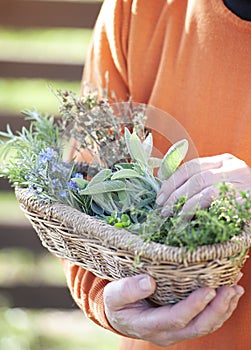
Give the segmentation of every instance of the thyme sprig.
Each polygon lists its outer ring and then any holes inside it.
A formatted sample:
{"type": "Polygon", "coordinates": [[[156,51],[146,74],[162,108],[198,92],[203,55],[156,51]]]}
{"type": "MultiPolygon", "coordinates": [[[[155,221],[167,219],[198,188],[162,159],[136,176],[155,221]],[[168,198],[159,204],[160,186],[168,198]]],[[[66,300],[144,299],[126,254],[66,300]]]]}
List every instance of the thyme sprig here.
{"type": "Polygon", "coordinates": [[[162,218],[160,207],[154,210],[146,215],[146,219],[141,225],[131,225],[130,229],[134,232],[142,236],[146,241],[160,243],[172,246],[181,247],[186,247],[192,251],[199,246],[208,245],[225,242],[237,236],[242,232],[244,225],[250,221],[251,198],[248,192],[242,191],[240,193],[242,200],[240,201],[237,200],[237,193],[235,189],[223,182],[218,185],[219,189],[219,196],[213,200],[208,209],[198,209],[190,220],[187,220],[187,213],[181,212],[183,206],[186,201],[186,197],[181,197],[174,206],[172,216],[168,218],[162,218]]]}

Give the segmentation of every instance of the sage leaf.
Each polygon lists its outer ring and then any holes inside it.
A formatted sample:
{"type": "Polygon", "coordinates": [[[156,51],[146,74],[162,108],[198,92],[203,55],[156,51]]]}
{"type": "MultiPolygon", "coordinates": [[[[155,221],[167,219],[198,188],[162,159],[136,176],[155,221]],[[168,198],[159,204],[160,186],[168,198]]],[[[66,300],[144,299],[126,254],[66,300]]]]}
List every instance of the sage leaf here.
{"type": "Polygon", "coordinates": [[[91,207],[91,208],[94,213],[100,217],[103,217],[104,215],[104,210],[101,206],[97,204],[93,201],[92,200],[91,207]]]}
{"type": "Polygon", "coordinates": [[[84,189],[88,185],[88,181],[82,178],[73,178],[70,180],[74,181],[80,190],[84,189]]]}
{"type": "Polygon", "coordinates": [[[108,212],[108,213],[113,211],[114,209],[114,208],[111,203],[110,198],[110,196],[107,196],[107,193],[103,194],[102,193],[100,194],[96,194],[95,197],[93,197],[92,203],[96,203],[96,205],[102,208],[104,212],[108,212]]]}
{"type": "Polygon", "coordinates": [[[162,161],[158,174],[159,179],[163,181],[164,180],[168,179],[176,170],[181,162],[185,157],[187,153],[188,149],[188,140],[184,139],[177,142],[169,148],[168,152],[165,155],[162,161]]]}
{"type": "Polygon", "coordinates": [[[148,161],[150,157],[152,152],[153,144],[153,140],[152,135],[150,132],[147,137],[145,139],[142,144],[146,158],[147,158],[148,161]]]}
{"type": "Polygon", "coordinates": [[[126,191],[119,191],[118,194],[119,201],[123,202],[126,201],[129,196],[128,195],[126,191]]]}
{"type": "Polygon", "coordinates": [[[125,129],[125,138],[128,150],[129,153],[132,159],[137,161],[138,162],[146,165],[147,163],[147,158],[142,144],[139,138],[136,133],[137,132],[133,132],[132,135],[128,129],[125,129]]]}
{"type": "Polygon", "coordinates": [[[125,127],[125,129],[124,136],[128,152],[130,155],[131,156],[130,141],[131,134],[128,128],[125,127]]]}
{"type": "Polygon", "coordinates": [[[135,165],[131,163],[119,163],[114,165],[116,169],[121,169],[119,170],[126,169],[133,169],[135,165]]]}
{"type": "Polygon", "coordinates": [[[101,170],[93,177],[89,183],[88,187],[93,186],[93,185],[104,181],[109,178],[112,173],[112,170],[110,169],[103,169],[101,170]]]}
{"type": "Polygon", "coordinates": [[[80,191],[80,194],[83,195],[94,195],[102,193],[111,192],[115,192],[123,190],[126,188],[125,183],[119,180],[110,181],[108,180],[109,181],[100,182],[95,184],[91,186],[87,186],[84,190],[80,191]]]}
{"type": "Polygon", "coordinates": [[[119,171],[118,171],[112,175],[111,180],[122,179],[129,178],[138,177],[141,175],[139,174],[134,170],[130,169],[124,169],[119,171]]]}
{"type": "Polygon", "coordinates": [[[132,205],[132,203],[130,195],[125,191],[122,191],[118,192],[119,201],[120,201],[122,205],[121,212],[125,212],[126,210],[130,209],[130,208],[132,205]]]}

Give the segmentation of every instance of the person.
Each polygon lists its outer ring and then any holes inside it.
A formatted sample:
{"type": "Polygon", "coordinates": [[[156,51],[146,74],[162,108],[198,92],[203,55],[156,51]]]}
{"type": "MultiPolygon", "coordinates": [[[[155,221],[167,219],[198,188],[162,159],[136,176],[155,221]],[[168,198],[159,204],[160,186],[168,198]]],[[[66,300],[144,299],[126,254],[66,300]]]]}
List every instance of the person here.
{"type": "MultiPolygon", "coordinates": [[[[251,0],[105,0],[95,26],[93,37],[84,71],[83,82],[88,82],[101,93],[106,88],[109,96],[116,95],[116,100],[127,101],[129,96],[133,101],[148,104],[168,113],[190,134],[200,157],[188,160],[170,179],[165,182],[158,195],[157,202],[163,206],[163,212],[167,213],[172,202],[185,193],[188,197],[187,207],[191,207],[198,201],[203,208],[209,204],[213,194],[214,183],[221,179],[222,175],[238,189],[251,189],[251,99],[251,0]]],[[[251,303],[251,260],[244,265],[242,281],[231,287],[222,287],[217,290],[206,288],[197,289],[189,297],[174,305],[154,307],[144,300],[156,289],[154,279],[144,274],[109,282],[67,261],[63,263],[68,285],[74,299],[87,316],[99,325],[121,335],[121,350],[154,350],[166,348],[172,350],[247,350],[251,348],[251,325],[250,321],[251,303]]],[[[167,145],[159,132],[154,144],[165,153],[167,145]]]]}

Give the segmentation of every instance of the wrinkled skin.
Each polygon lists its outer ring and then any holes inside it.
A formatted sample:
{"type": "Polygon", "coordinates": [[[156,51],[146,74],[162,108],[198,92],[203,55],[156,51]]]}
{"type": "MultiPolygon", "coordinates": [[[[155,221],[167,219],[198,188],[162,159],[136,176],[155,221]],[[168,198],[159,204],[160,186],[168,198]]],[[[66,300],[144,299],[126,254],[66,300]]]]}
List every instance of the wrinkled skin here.
{"type": "MultiPolygon", "coordinates": [[[[156,287],[153,279],[146,275],[133,276],[109,283],[104,289],[104,300],[106,316],[112,327],[123,335],[145,340],[160,346],[167,346],[184,340],[202,336],[211,333],[222,326],[225,321],[232,315],[244,290],[241,286],[223,287],[216,290],[208,288],[202,288],[191,293],[189,297],[174,305],[155,307],[149,304],[145,299],[153,293],[156,287]]],[[[169,179],[164,182],[162,187],[158,194],[157,203],[163,206],[162,215],[170,215],[170,209],[179,197],[184,195],[188,198],[183,208],[183,212],[189,212],[198,207],[205,208],[209,206],[213,197],[217,196],[217,188],[215,184],[223,181],[234,186],[238,191],[251,189],[251,172],[246,163],[230,154],[222,154],[217,156],[195,159],[183,164],[169,179]]]]}
{"type": "Polygon", "coordinates": [[[144,299],[153,293],[155,287],[155,283],[153,279],[146,275],[133,276],[109,283],[105,288],[104,293],[105,312],[110,325],[116,330],[124,335],[148,341],[160,346],[167,346],[188,339],[201,336],[212,332],[219,328],[232,314],[236,307],[239,299],[244,291],[241,286],[227,287],[223,287],[216,291],[209,288],[202,288],[195,291],[186,299],[172,306],[171,305],[156,307],[152,306],[144,299]]]}
{"type": "Polygon", "coordinates": [[[213,198],[217,196],[218,189],[216,185],[217,184],[223,181],[232,186],[238,191],[251,190],[251,171],[245,162],[237,158],[230,154],[224,154],[215,156],[195,159],[182,165],[169,179],[164,181],[162,187],[157,196],[157,204],[162,205],[163,206],[162,213],[166,216],[170,214],[173,205],[180,196],[187,196],[187,200],[183,208],[183,212],[191,212],[198,207],[205,208],[209,206],[213,198]]]}

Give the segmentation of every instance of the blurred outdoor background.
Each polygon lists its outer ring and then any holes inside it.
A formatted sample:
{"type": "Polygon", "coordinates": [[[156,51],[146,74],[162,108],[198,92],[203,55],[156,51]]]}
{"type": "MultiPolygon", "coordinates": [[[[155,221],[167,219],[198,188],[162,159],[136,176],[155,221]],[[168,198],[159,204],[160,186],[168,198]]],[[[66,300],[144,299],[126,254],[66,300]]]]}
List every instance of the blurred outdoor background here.
{"type": "MultiPolygon", "coordinates": [[[[117,336],[97,326],[87,319],[75,305],[69,294],[59,261],[45,250],[18,206],[13,191],[5,180],[0,179],[0,350],[117,350],[119,340],[117,336]]],[[[25,109],[35,109],[57,115],[57,101],[48,87],[70,89],[79,93],[81,77],[87,50],[95,21],[101,5],[102,1],[38,0],[0,0],[0,130],[6,130],[6,124],[10,124],[14,132],[25,124],[20,112],[25,109]]]]}

